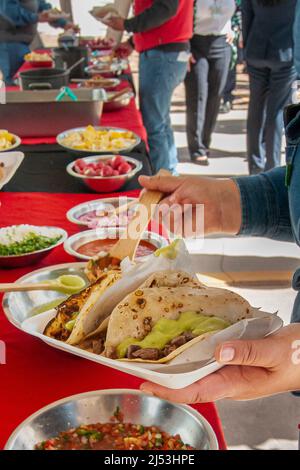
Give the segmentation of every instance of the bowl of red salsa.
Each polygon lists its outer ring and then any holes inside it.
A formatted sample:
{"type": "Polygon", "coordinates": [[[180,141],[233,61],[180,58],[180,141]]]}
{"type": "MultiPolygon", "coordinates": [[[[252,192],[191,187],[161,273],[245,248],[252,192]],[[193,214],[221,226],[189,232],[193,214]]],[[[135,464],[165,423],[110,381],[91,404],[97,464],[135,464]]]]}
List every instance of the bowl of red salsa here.
{"type": "Polygon", "coordinates": [[[23,422],[13,433],[5,446],[5,450],[40,450],[44,451],[57,450],[149,450],[153,451],[176,450],[218,450],[218,444],[215,433],[204,417],[190,407],[169,402],[153,396],[146,395],[139,391],[123,389],[88,392],[69,397],[51,404],[38,411],[23,422]]]}
{"type": "MultiPolygon", "coordinates": [[[[87,261],[96,256],[101,252],[109,252],[113,246],[119,239],[124,229],[117,227],[115,228],[108,228],[89,230],[80,232],[68,238],[64,244],[65,251],[72,256],[80,260],[85,260],[87,261]]],[[[136,253],[136,258],[146,258],[154,253],[158,249],[168,245],[168,241],[164,237],[153,232],[145,231],[136,253]]]]}

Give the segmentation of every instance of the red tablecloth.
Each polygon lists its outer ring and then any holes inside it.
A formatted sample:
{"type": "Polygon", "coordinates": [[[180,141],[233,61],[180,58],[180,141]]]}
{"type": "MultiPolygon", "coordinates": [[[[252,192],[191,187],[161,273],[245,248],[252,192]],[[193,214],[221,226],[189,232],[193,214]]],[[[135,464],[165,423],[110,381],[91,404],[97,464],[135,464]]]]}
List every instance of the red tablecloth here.
{"type": "MultiPolygon", "coordinates": [[[[0,317],[0,340],[5,341],[7,354],[7,365],[0,365],[0,448],[2,448],[15,427],[27,417],[40,408],[54,401],[70,395],[99,389],[118,388],[138,388],[141,380],[54,349],[34,338],[18,330],[9,323],[1,310],[0,317]]],[[[95,199],[95,195],[30,193],[1,193],[0,198],[2,204],[0,208],[0,226],[23,223],[46,225],[57,225],[67,230],[71,234],[77,232],[77,227],[66,220],[65,215],[66,211],[75,205],[83,201],[95,199]]],[[[29,271],[49,265],[73,261],[71,257],[65,254],[63,248],[59,247],[53,252],[40,264],[33,267],[11,270],[0,270],[0,282],[12,282],[29,271]]],[[[194,406],[209,420],[218,437],[220,448],[225,449],[226,446],[221,425],[215,406],[211,404],[194,406]]]]}

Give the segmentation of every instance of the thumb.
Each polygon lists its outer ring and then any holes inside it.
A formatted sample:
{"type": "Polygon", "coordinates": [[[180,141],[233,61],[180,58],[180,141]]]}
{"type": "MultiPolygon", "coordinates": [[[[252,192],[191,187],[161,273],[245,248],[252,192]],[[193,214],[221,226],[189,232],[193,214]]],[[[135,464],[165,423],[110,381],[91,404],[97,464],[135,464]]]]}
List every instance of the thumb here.
{"type": "Polygon", "coordinates": [[[182,178],[173,176],[167,176],[157,175],[152,177],[144,176],[139,176],[139,183],[146,189],[151,190],[155,190],[160,191],[164,193],[173,193],[180,185],[182,181],[182,178]]]}
{"type": "Polygon", "coordinates": [[[278,340],[273,337],[257,340],[242,340],[224,343],[217,347],[215,353],[215,357],[217,361],[223,364],[228,364],[249,366],[269,368],[275,367],[280,361],[280,347],[276,344],[278,340]]]}

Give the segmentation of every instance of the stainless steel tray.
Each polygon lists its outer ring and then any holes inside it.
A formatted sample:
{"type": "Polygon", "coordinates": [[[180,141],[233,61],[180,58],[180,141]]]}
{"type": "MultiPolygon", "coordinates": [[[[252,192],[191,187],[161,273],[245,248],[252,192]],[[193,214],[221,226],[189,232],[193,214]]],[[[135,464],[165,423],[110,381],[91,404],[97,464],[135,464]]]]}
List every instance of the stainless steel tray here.
{"type": "Polygon", "coordinates": [[[99,125],[103,110],[104,89],[77,89],[73,91],[79,101],[66,101],[56,102],[55,100],[60,90],[34,91],[13,91],[7,93],[7,101],[5,105],[0,106],[0,128],[7,129],[21,137],[54,137],[69,128],[91,125],[99,125]]]}
{"type": "MultiPolygon", "coordinates": [[[[3,309],[7,318],[12,324],[18,328],[20,328],[23,321],[31,316],[34,309],[43,305],[48,304],[56,299],[63,298],[63,294],[50,291],[33,291],[29,292],[19,292],[6,294],[3,299],[3,309]]],[[[72,274],[81,276],[88,284],[87,279],[84,274],[84,270],[86,263],[82,262],[76,263],[67,263],[44,268],[34,271],[20,278],[18,282],[34,283],[58,278],[60,276],[66,274],[72,274]]]]}

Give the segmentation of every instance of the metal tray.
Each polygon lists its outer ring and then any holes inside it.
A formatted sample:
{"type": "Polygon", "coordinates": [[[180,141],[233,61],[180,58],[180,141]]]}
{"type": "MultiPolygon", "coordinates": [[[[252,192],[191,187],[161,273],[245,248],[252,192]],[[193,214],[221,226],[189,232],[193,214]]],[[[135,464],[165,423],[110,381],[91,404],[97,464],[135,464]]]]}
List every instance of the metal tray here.
{"type": "Polygon", "coordinates": [[[99,125],[103,110],[103,100],[105,96],[102,89],[76,89],[74,92],[79,101],[66,101],[56,102],[55,100],[60,90],[48,91],[13,91],[7,93],[7,100],[5,105],[0,106],[0,128],[9,129],[9,131],[16,134],[21,137],[53,137],[69,128],[89,125],[99,125]]]}
{"type": "MultiPolygon", "coordinates": [[[[32,291],[30,292],[20,292],[5,294],[3,301],[3,309],[7,318],[12,324],[18,328],[21,328],[21,323],[26,319],[31,317],[34,309],[44,304],[48,304],[56,299],[64,298],[63,294],[51,291],[32,291]]],[[[32,283],[41,282],[47,280],[53,280],[64,274],[72,274],[81,276],[88,284],[88,281],[84,274],[84,270],[86,263],[81,262],[79,263],[66,263],[40,269],[32,272],[20,278],[17,282],[32,283]]]]}
{"type": "Polygon", "coordinates": [[[198,450],[218,450],[218,442],[215,434],[211,426],[203,416],[189,406],[176,404],[129,389],[95,391],[72,396],[48,405],[31,416],[16,429],[5,446],[5,450],[33,450],[35,444],[54,437],[63,431],[85,424],[92,424],[109,422],[117,407],[123,412],[125,421],[146,426],[156,426],[173,435],[180,434],[184,443],[189,444],[198,450]]]}

